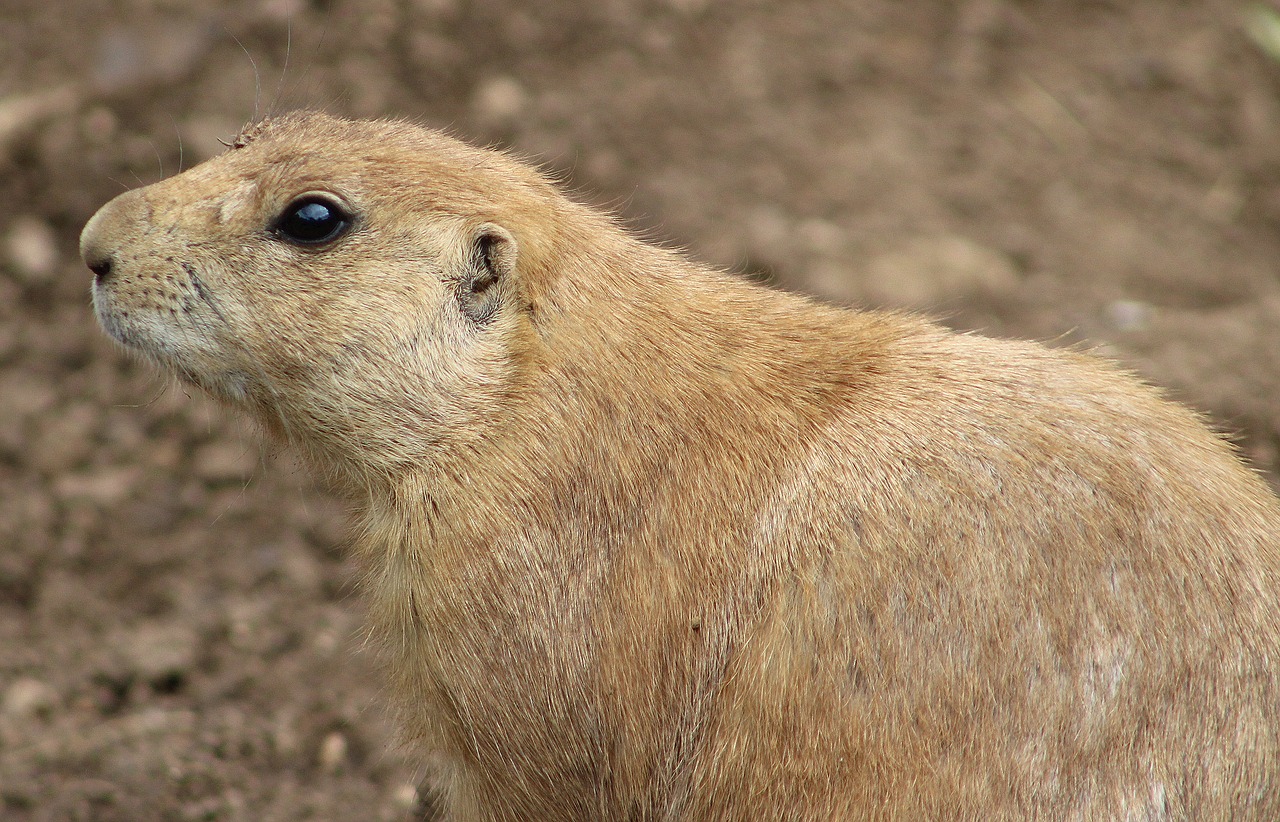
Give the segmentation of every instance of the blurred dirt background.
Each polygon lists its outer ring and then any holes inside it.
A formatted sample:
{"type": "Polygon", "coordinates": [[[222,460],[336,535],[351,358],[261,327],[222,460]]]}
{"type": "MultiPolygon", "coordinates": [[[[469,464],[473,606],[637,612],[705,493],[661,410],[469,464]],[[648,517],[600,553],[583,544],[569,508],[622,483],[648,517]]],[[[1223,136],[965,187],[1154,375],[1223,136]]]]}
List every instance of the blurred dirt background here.
{"type": "Polygon", "coordinates": [[[1208,414],[1272,478],[1280,444],[1280,29],[1275,7],[1222,1],[838,0],[540,0],[232,0],[6,0],[0,6],[0,327],[0,818],[7,820],[405,820],[422,767],[398,748],[361,635],[361,607],[345,557],[344,512],[289,459],[203,396],[171,384],[117,350],[96,328],[75,243],[82,224],[110,196],[211,157],[248,119],[301,105],[361,116],[403,115],[536,158],[584,198],[618,211],[637,231],[754,278],[853,304],[920,307],[961,328],[1099,348],[1208,414]]]}

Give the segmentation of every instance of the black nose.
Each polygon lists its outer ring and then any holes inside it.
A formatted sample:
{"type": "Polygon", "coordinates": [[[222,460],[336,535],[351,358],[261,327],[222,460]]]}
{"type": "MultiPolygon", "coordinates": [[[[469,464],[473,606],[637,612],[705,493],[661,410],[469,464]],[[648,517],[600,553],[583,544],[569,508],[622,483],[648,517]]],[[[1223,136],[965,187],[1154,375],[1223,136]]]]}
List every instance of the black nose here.
{"type": "Polygon", "coordinates": [[[113,263],[111,256],[103,256],[85,261],[89,268],[94,273],[97,280],[104,280],[111,274],[113,263]]]}

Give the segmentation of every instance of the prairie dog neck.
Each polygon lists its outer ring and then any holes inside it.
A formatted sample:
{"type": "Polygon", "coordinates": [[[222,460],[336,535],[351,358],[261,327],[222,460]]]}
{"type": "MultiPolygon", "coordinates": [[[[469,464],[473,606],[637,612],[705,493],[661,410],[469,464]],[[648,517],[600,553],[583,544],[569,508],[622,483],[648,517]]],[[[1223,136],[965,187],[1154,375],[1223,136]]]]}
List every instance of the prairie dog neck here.
{"type": "MultiPolygon", "coordinates": [[[[929,329],[923,322],[872,313],[857,314],[821,306],[798,296],[764,290],[690,263],[673,253],[637,242],[597,215],[565,201],[554,225],[525,226],[520,238],[546,233],[574,241],[538,240],[557,262],[527,305],[527,319],[502,330],[508,372],[491,400],[472,402],[474,432],[458,460],[432,448],[432,430],[421,436],[409,427],[389,435],[422,456],[406,465],[401,477],[418,494],[417,482],[439,483],[438,492],[447,493],[460,482],[493,485],[475,478],[481,473],[520,471],[524,476],[509,475],[500,483],[527,493],[548,476],[559,475],[592,452],[606,452],[614,461],[650,463],[649,470],[665,470],[651,461],[654,454],[680,454],[679,441],[695,438],[732,441],[735,448],[750,450],[758,437],[759,417],[791,416],[793,426],[809,426],[832,413],[831,395],[846,391],[890,339],[929,329]],[[795,322],[800,304],[806,323],[795,322]]],[[[349,458],[359,460],[370,450],[362,448],[349,458]]],[[[700,459],[700,454],[685,452],[684,459],[700,459]]]]}

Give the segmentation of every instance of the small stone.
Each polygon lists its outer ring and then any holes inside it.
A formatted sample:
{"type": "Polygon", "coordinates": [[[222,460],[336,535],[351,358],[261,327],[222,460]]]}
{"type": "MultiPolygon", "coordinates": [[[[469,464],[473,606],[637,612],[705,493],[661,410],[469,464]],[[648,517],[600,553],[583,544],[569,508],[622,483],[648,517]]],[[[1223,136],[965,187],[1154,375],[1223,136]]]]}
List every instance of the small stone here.
{"type": "Polygon", "coordinates": [[[44,285],[51,281],[58,263],[58,254],[54,231],[46,222],[30,216],[19,216],[11,225],[5,239],[6,258],[21,281],[27,285],[44,285]]]}
{"type": "Polygon", "coordinates": [[[323,584],[323,570],[320,564],[305,545],[300,538],[296,538],[283,548],[279,565],[288,580],[299,589],[309,592],[318,592],[323,584]]]}
{"type": "Polygon", "coordinates": [[[48,380],[19,371],[12,371],[0,376],[0,424],[6,427],[19,425],[23,422],[45,414],[58,400],[57,393],[48,380]]]}
{"type": "Polygon", "coordinates": [[[1151,312],[1150,307],[1145,303],[1134,300],[1116,300],[1108,305],[1106,311],[1113,327],[1120,331],[1129,332],[1145,330],[1149,324],[1151,312]]]}
{"type": "Polygon", "coordinates": [[[323,770],[330,772],[335,771],[345,763],[348,751],[348,742],[345,736],[341,732],[333,731],[324,737],[319,748],[318,761],[323,770]]]}
{"type": "Polygon", "coordinates": [[[278,754],[285,757],[291,757],[298,752],[300,745],[299,735],[297,727],[297,719],[293,714],[283,713],[277,717],[270,732],[270,738],[273,749],[278,754]]]}
{"type": "Polygon", "coordinates": [[[745,221],[748,239],[753,254],[761,258],[784,259],[791,253],[790,238],[793,232],[793,227],[783,213],[776,208],[766,205],[761,205],[751,210],[746,216],[745,221]]]}
{"type": "Polygon", "coordinates": [[[1013,264],[1006,255],[960,236],[942,235],[918,239],[873,260],[863,279],[863,289],[869,301],[895,307],[916,309],[931,308],[976,296],[995,297],[1006,296],[1018,287],[1019,279],[1013,264]]]}
{"type": "Polygon", "coordinates": [[[278,24],[289,24],[294,20],[300,17],[306,10],[306,3],[301,0],[266,0],[261,5],[260,9],[264,18],[278,24]]]}
{"type": "Polygon", "coordinates": [[[1243,183],[1236,174],[1224,173],[1214,184],[1204,196],[1200,205],[1200,213],[1205,219],[1218,224],[1227,224],[1233,222],[1241,213],[1247,200],[1247,194],[1243,183]]]}
{"type": "Polygon", "coordinates": [[[820,258],[805,268],[802,281],[804,289],[829,301],[839,304],[857,304],[863,296],[858,287],[856,274],[848,264],[836,260],[820,258]]]}
{"type": "Polygon", "coordinates": [[[0,98],[0,155],[4,154],[18,137],[29,132],[49,118],[70,113],[80,104],[81,93],[75,84],[67,84],[23,95],[17,95],[0,98]]]}
{"type": "Polygon", "coordinates": [[[11,716],[24,717],[50,713],[56,701],[56,693],[45,683],[32,677],[23,677],[16,680],[5,690],[2,703],[4,713],[11,716]]]}
{"type": "Polygon", "coordinates": [[[588,173],[597,180],[611,182],[617,180],[623,173],[625,169],[624,163],[618,153],[604,148],[593,152],[588,155],[585,162],[585,167],[588,173]]]}
{"type": "Polygon", "coordinates": [[[197,449],[193,457],[193,468],[196,475],[202,479],[215,484],[242,483],[252,475],[258,464],[258,452],[250,445],[240,442],[227,440],[210,442],[197,449]]]}
{"type": "Polygon", "coordinates": [[[845,232],[837,225],[829,221],[810,217],[797,225],[796,231],[805,246],[818,254],[826,256],[841,256],[846,239],[845,232]]]}
{"type": "Polygon", "coordinates": [[[498,76],[485,81],[476,90],[473,100],[473,105],[479,117],[492,123],[504,123],[513,120],[519,116],[527,104],[528,96],[523,87],[513,78],[506,76],[498,76]]]}
{"type": "Polygon", "coordinates": [[[64,475],[55,480],[54,489],[59,498],[66,500],[75,500],[86,501],[103,507],[117,504],[131,496],[142,478],[142,470],[134,465],[102,468],[87,472],[64,475]]]}
{"type": "Polygon", "coordinates": [[[405,783],[396,788],[393,794],[393,802],[399,807],[407,810],[417,807],[419,800],[419,795],[417,787],[410,783],[405,783]]]}
{"type": "Polygon", "coordinates": [[[117,136],[119,132],[119,121],[115,114],[106,106],[99,105],[91,108],[81,119],[81,132],[86,141],[98,145],[109,145],[117,136]]]}
{"type": "Polygon", "coordinates": [[[156,681],[189,671],[195,663],[198,640],[197,632],[180,624],[152,624],[141,626],[118,637],[118,642],[130,673],[146,681],[156,681]]]}
{"type": "Polygon", "coordinates": [[[228,603],[226,617],[228,632],[228,638],[232,646],[238,650],[257,651],[265,636],[264,625],[267,620],[267,604],[259,600],[245,599],[228,603]]]}
{"type": "Polygon", "coordinates": [[[331,655],[341,647],[341,638],[335,629],[330,626],[325,626],[314,631],[311,637],[311,644],[318,652],[324,655],[331,655]]]}

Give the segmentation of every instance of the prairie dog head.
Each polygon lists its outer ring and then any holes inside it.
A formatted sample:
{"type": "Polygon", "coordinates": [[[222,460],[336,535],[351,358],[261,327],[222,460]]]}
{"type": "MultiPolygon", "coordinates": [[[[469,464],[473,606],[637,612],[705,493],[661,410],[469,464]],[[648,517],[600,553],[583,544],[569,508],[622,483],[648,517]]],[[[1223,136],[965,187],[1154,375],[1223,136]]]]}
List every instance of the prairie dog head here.
{"type": "Polygon", "coordinates": [[[111,336],[214,395],[253,411],[266,425],[310,451],[341,452],[355,447],[375,471],[410,464],[468,426],[481,424],[499,396],[520,380],[521,360],[531,341],[529,307],[536,294],[539,259],[554,240],[556,205],[564,202],[538,174],[498,153],[475,149],[438,133],[401,123],[359,123],[303,112],[257,125],[238,138],[230,151],[173,178],[120,195],[95,214],[81,234],[81,254],[94,273],[93,302],[99,321],[111,336]]]}

